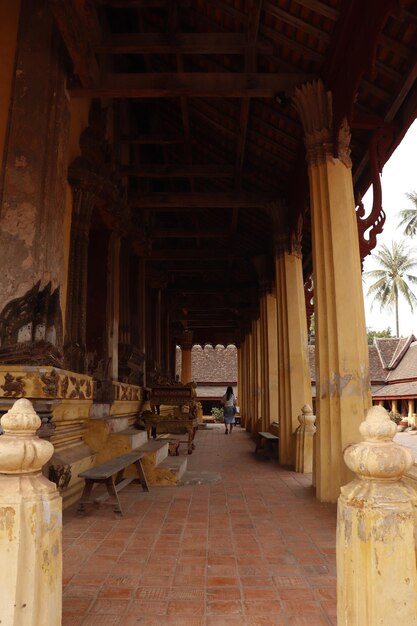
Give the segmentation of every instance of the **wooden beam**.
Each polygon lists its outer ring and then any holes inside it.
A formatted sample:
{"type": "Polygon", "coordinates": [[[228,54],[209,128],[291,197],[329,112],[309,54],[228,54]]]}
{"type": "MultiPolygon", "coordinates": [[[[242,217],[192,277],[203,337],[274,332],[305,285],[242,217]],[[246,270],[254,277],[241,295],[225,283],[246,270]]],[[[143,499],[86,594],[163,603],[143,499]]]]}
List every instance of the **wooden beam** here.
{"type": "Polygon", "coordinates": [[[200,249],[196,250],[177,249],[167,249],[163,250],[153,250],[148,258],[152,262],[160,261],[181,260],[197,261],[205,259],[210,260],[224,260],[244,258],[244,253],[237,250],[200,249]]]}
{"type": "Polygon", "coordinates": [[[120,173],[130,176],[140,178],[187,178],[191,177],[200,178],[229,178],[234,176],[234,168],[228,165],[214,165],[210,164],[190,165],[171,165],[149,164],[139,164],[135,166],[123,167],[120,173]]]}
{"type": "Polygon", "coordinates": [[[312,25],[290,13],[289,11],[281,9],[273,4],[272,2],[265,1],[265,11],[281,20],[283,22],[292,26],[297,29],[314,37],[326,43],[329,43],[331,39],[331,35],[324,31],[312,25]]]}
{"type": "Polygon", "coordinates": [[[179,238],[228,238],[232,235],[224,230],[214,231],[199,229],[201,230],[171,229],[154,229],[149,234],[149,238],[152,239],[179,238]]]}
{"type": "MultiPolygon", "coordinates": [[[[171,34],[157,33],[114,34],[108,36],[94,47],[96,52],[102,54],[245,54],[247,43],[245,35],[238,33],[175,33],[171,34]]],[[[262,54],[272,54],[273,46],[270,42],[263,42],[257,43],[257,51],[262,54]]]]}
{"type": "Polygon", "coordinates": [[[68,0],[64,2],[61,0],[49,0],[49,4],[56,23],[61,35],[73,65],[74,72],[78,77],[83,87],[90,88],[97,83],[99,75],[99,70],[93,49],[93,45],[96,38],[98,38],[99,28],[96,15],[89,7],[89,3],[83,2],[76,0],[68,0]]]}
{"type": "Polygon", "coordinates": [[[120,74],[109,74],[103,78],[102,83],[92,87],[73,87],[68,90],[72,97],[90,98],[94,97],[111,98],[150,98],[167,97],[172,98],[184,95],[196,97],[222,97],[239,98],[244,97],[267,98],[273,98],[281,91],[289,91],[302,84],[314,80],[317,76],[309,74],[277,74],[259,73],[255,74],[237,73],[192,73],[120,74]]]}
{"type": "Polygon", "coordinates": [[[173,209],[206,208],[222,208],[245,207],[261,207],[270,202],[276,200],[276,194],[262,193],[212,193],[197,192],[193,193],[142,193],[129,196],[128,202],[132,206],[147,208],[173,209]]]}
{"type": "Polygon", "coordinates": [[[158,133],[152,134],[145,134],[138,136],[121,136],[120,141],[124,143],[138,144],[140,145],[153,144],[157,145],[182,144],[184,143],[184,138],[182,134],[175,135],[168,133],[164,134],[158,133]]]}

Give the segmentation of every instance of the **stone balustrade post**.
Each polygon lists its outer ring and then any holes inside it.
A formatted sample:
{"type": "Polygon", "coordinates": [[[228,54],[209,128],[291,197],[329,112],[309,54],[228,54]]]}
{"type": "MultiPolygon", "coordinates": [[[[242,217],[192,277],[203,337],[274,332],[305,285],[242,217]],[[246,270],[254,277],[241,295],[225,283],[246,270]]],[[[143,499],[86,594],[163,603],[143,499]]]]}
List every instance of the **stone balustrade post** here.
{"type": "Polygon", "coordinates": [[[0,563],[0,623],[9,626],[60,626],[62,607],[62,503],[55,484],[46,479],[42,474],[42,467],[51,457],[54,449],[51,443],[36,436],[35,432],[42,424],[29,399],[18,399],[0,421],[5,434],[0,437],[0,563]]]}
{"type": "Polygon", "coordinates": [[[417,571],[415,545],[415,508],[417,504],[417,493],[403,482],[402,475],[414,464],[410,450],[393,442],[397,426],[389,418],[387,411],[379,406],[373,406],[367,413],[366,420],[360,424],[360,432],[365,441],[347,447],[344,453],[345,462],[357,476],[353,481],[342,487],[338,503],[337,540],[337,626],[390,626],[397,624],[417,625],[417,571]]]}
{"type": "Polygon", "coordinates": [[[295,472],[308,473],[313,472],[313,460],[314,436],[316,431],[315,420],[316,418],[310,406],[307,404],[302,407],[298,420],[300,424],[294,434],[295,436],[295,472]]]}

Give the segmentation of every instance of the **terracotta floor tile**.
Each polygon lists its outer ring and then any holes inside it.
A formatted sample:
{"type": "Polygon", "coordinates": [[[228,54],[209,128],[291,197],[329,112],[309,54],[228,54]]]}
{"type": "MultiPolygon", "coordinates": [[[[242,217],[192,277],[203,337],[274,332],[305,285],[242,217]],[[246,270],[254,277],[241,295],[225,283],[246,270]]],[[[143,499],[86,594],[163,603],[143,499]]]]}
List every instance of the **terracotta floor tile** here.
{"type": "Polygon", "coordinates": [[[92,510],[80,519],[75,513],[76,505],[64,513],[64,603],[63,626],[317,626],[336,624],[335,532],[336,506],[319,504],[315,499],[310,476],[300,475],[281,467],[275,462],[260,461],[254,457],[254,443],[244,429],[236,428],[232,437],[224,437],[224,427],[197,432],[197,450],[186,460],[192,472],[209,471],[219,473],[222,481],[211,484],[192,484],[181,487],[158,487],[144,493],[132,484],[121,493],[125,516],[118,520],[109,509],[92,510]]]}
{"type": "Polygon", "coordinates": [[[241,592],[240,587],[229,587],[223,586],[221,587],[212,587],[207,589],[207,597],[209,601],[227,601],[234,600],[241,601],[241,592]]]}
{"type": "Polygon", "coordinates": [[[120,615],[124,613],[127,609],[130,601],[126,599],[104,598],[98,598],[93,604],[91,608],[91,613],[98,613],[108,615],[120,615]]]}
{"type": "Polygon", "coordinates": [[[244,599],[243,604],[244,610],[246,615],[254,615],[258,616],[263,615],[279,615],[282,611],[281,603],[277,600],[273,600],[269,599],[265,600],[249,599],[244,599]]]}
{"type": "Polygon", "coordinates": [[[243,614],[242,603],[236,600],[208,600],[207,605],[207,611],[208,615],[212,614],[221,615],[234,615],[238,614],[239,615],[243,614]]]}

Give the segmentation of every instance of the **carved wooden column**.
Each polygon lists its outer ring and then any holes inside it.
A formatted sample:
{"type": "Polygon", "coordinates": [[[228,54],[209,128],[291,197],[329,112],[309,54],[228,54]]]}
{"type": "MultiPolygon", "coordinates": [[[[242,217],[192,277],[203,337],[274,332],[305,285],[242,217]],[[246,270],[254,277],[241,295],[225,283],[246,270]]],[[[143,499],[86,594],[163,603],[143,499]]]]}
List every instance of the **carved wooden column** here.
{"type": "Polygon", "coordinates": [[[65,363],[66,369],[84,374],[87,370],[86,344],[87,288],[88,266],[88,256],[89,234],[91,216],[96,199],[95,195],[80,187],[73,185],[73,212],[72,217],[67,295],[66,330],[66,336],[64,348],[65,363]]]}
{"type": "Polygon", "coordinates": [[[377,405],[368,410],[366,420],[360,424],[360,433],[364,439],[361,443],[349,446],[344,453],[346,463],[357,477],[343,488],[338,503],[337,542],[337,626],[390,626],[397,624],[417,625],[417,571],[415,535],[417,519],[417,498],[415,490],[405,484],[402,479],[403,474],[413,465],[414,459],[410,450],[393,442],[397,427],[390,419],[386,410],[377,405]]]}
{"type": "Polygon", "coordinates": [[[341,487],[352,475],[343,463],[342,452],[346,445],[357,440],[359,424],[371,402],[368,361],[368,352],[363,299],[357,225],[355,210],[349,149],[350,134],[346,123],[335,133],[332,127],[332,109],[331,96],[320,81],[303,86],[295,91],[294,102],[304,126],[311,200],[314,280],[317,386],[317,495],[321,501],[336,501],[341,487]]]}
{"type": "Polygon", "coordinates": [[[132,350],[131,323],[131,302],[130,304],[131,296],[130,290],[131,286],[130,277],[130,247],[128,242],[122,239],[120,249],[120,283],[119,304],[120,314],[118,334],[118,370],[120,379],[128,382],[130,369],[128,365],[128,361],[132,350]]]}
{"type": "MultiPolygon", "coordinates": [[[[293,434],[299,425],[297,417],[301,406],[305,404],[312,405],[311,383],[308,356],[308,346],[305,303],[303,279],[300,236],[296,233],[291,237],[275,223],[275,277],[277,301],[278,373],[279,454],[280,462],[284,465],[294,465],[293,434]]],[[[273,220],[277,217],[272,214],[273,220]]]]}
{"type": "Polygon", "coordinates": [[[109,245],[108,274],[108,300],[107,304],[108,318],[108,341],[109,375],[111,380],[118,380],[118,355],[119,333],[119,326],[120,304],[119,300],[120,294],[120,246],[121,242],[120,238],[115,232],[110,236],[109,245]]]}

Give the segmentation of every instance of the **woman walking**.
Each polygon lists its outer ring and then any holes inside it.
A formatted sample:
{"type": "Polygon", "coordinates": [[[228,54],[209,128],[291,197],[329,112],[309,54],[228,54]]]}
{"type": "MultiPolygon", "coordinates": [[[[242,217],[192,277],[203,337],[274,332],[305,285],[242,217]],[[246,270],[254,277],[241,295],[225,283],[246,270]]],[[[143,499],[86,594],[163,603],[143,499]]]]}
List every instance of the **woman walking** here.
{"type": "Polygon", "coordinates": [[[229,434],[229,426],[231,434],[235,423],[235,419],[236,409],[237,400],[234,394],[231,386],[228,386],[224,395],[221,400],[224,408],[224,416],[225,430],[225,434],[229,434]]]}

